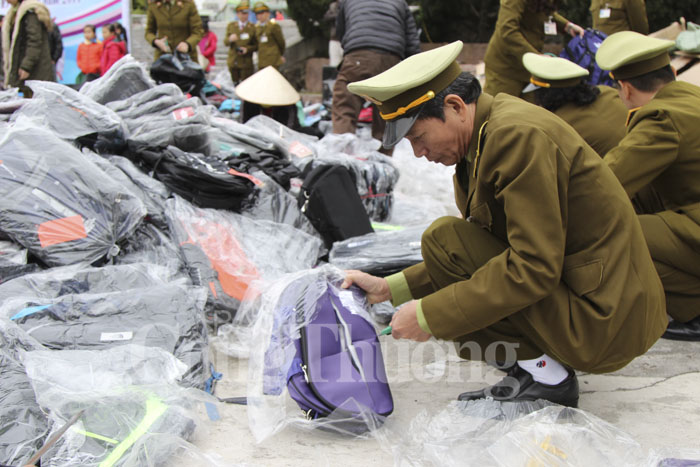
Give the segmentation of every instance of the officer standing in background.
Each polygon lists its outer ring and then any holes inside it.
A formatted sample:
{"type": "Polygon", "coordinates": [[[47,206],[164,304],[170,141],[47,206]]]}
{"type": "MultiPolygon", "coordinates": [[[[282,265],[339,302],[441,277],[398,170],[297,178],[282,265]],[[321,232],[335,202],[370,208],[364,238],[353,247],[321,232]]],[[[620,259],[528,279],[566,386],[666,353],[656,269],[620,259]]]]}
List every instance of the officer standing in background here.
{"type": "Polygon", "coordinates": [[[508,369],[508,376],[501,385],[459,395],[461,401],[492,396],[495,400],[511,401],[543,399],[573,407],[578,403],[579,389],[574,370],[602,373],[618,370],[650,348],[667,327],[663,291],[637,218],[624,190],[604,162],[569,125],[548,111],[503,93],[494,97],[482,92],[477,79],[461,71],[456,59],[463,46],[459,41],[409,58],[373,78],[350,84],[348,89],[377,102],[387,122],[384,145],[393,146],[404,136],[411,142],[415,156],[455,167],[455,194],[463,219],[450,216],[437,219],[421,237],[423,262],[383,279],[357,271],[348,271],[343,287],[354,283],[366,291],[370,304],[390,299],[395,306],[404,303],[392,317],[392,337],[424,341],[432,337],[455,341],[463,359],[486,359],[508,369]]]}
{"type": "Polygon", "coordinates": [[[634,31],[645,35],[649,33],[648,19],[646,13],[645,0],[592,0],[590,8],[592,19],[593,28],[603,32],[607,35],[623,31],[634,31]]]}
{"type": "Polygon", "coordinates": [[[197,51],[198,45],[203,35],[203,27],[196,6],[192,0],[160,0],[149,3],[147,11],[147,19],[145,37],[146,41],[154,47],[154,62],[164,53],[173,53],[177,51],[188,54],[194,62],[198,61],[197,51]]]}
{"type": "Polygon", "coordinates": [[[522,91],[529,83],[530,73],[522,66],[522,57],[526,52],[541,53],[546,36],[555,36],[560,32],[566,32],[572,36],[583,35],[584,31],[581,27],[569,21],[557,12],[559,0],[501,0],[495,31],[490,40],[485,55],[485,84],[484,91],[494,96],[501,92],[533,101],[533,94],[522,95],[522,91]]]}
{"type": "Polygon", "coordinates": [[[532,91],[535,97],[535,104],[552,112],[571,125],[596,152],[601,158],[610,150],[618,145],[626,133],[625,123],[628,112],[617,91],[609,86],[594,86],[582,80],[589,75],[588,70],[564,58],[527,53],[523,57],[523,65],[532,75],[530,79],[531,83],[523,92],[527,93],[532,91]]]}
{"type": "Polygon", "coordinates": [[[261,70],[268,66],[272,66],[277,69],[286,62],[283,55],[285,51],[285,40],[280,26],[274,19],[270,19],[270,10],[264,2],[260,1],[255,3],[254,8],[258,21],[256,28],[256,38],[258,45],[258,69],[261,70]]]}
{"type": "Polygon", "coordinates": [[[233,83],[237,84],[252,75],[254,71],[253,57],[253,53],[257,48],[255,25],[248,21],[250,6],[248,0],[242,0],[236,8],[236,12],[238,17],[238,21],[230,22],[227,26],[224,44],[229,47],[227,64],[229,68],[233,83]]]}
{"type": "Polygon", "coordinates": [[[611,35],[601,45],[596,55],[598,66],[609,71],[619,86],[619,94],[629,111],[626,135],[617,147],[608,152],[604,159],[631,198],[649,186],[657,194],[659,204],[640,215],[639,219],[653,260],[664,287],[668,313],[672,318],[664,337],[679,340],[700,340],[700,182],[700,87],[688,83],[676,81],[668,52],[675,42],[648,37],[635,32],[627,31],[611,35]]]}

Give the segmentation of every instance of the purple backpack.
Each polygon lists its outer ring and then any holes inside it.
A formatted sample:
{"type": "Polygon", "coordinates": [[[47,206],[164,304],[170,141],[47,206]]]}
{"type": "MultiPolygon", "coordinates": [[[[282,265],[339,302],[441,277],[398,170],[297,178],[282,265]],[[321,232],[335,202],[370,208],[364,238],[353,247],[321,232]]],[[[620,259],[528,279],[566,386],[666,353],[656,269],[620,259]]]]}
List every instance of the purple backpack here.
{"type": "Polygon", "coordinates": [[[290,395],[304,412],[308,420],[330,416],[350,421],[353,426],[352,431],[363,431],[367,429],[365,416],[370,415],[375,423],[393,412],[393,400],[387,380],[378,337],[373,325],[355,311],[364,299],[364,294],[358,289],[339,290],[329,285],[327,290],[317,302],[315,314],[309,323],[300,329],[300,338],[294,341],[296,352],[287,376],[287,388],[290,395]]]}

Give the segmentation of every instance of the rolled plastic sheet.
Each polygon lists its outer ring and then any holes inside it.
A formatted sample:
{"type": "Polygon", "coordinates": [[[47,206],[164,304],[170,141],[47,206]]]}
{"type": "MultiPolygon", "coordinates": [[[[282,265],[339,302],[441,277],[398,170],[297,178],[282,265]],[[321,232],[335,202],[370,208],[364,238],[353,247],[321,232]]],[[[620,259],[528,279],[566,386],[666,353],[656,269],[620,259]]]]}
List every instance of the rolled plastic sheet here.
{"type": "Polygon", "coordinates": [[[204,289],[186,284],[181,280],[155,286],[131,289],[116,292],[64,294],[54,298],[30,297],[19,297],[6,300],[0,308],[0,316],[12,321],[29,335],[46,347],[55,350],[89,350],[102,349],[134,343],[148,347],[161,348],[172,354],[188,367],[180,381],[183,386],[203,388],[209,375],[207,330],[202,318],[206,296],[204,289]]]}
{"type": "Polygon", "coordinates": [[[160,349],[131,344],[103,350],[30,351],[21,354],[40,406],[50,413],[52,434],[77,414],[77,420],[42,458],[41,464],[57,467],[80,465],[98,467],[117,466],[210,465],[224,465],[221,459],[200,451],[188,441],[196,435],[205,437],[208,431],[207,408],[216,407],[216,399],[201,391],[179,387],[176,383],[187,370],[184,364],[168,353],[160,349]],[[179,464],[187,459],[191,464],[179,464]]]}
{"type": "Polygon", "coordinates": [[[647,450],[627,434],[609,423],[582,410],[564,407],[541,400],[529,402],[500,402],[489,399],[467,402],[452,402],[440,412],[433,414],[424,409],[408,424],[392,424],[392,419],[381,429],[372,432],[384,450],[393,453],[395,465],[455,466],[473,465],[489,467],[551,465],[561,466],[602,465],[629,466],[696,465],[680,459],[667,463],[670,457],[685,457],[689,459],[700,459],[700,451],[686,452],[679,450],[647,450]]]}
{"type": "Polygon", "coordinates": [[[106,265],[102,267],[92,267],[70,266],[52,268],[44,271],[25,275],[7,282],[0,284],[0,303],[20,297],[24,297],[36,300],[57,298],[64,295],[79,294],[93,294],[115,292],[123,292],[131,289],[162,286],[178,278],[177,270],[167,266],[147,263],[138,263],[125,265],[106,265]]]}
{"type": "Polygon", "coordinates": [[[193,282],[208,289],[207,309],[207,320],[215,328],[224,323],[231,322],[246,293],[257,294],[260,289],[249,290],[252,282],[259,279],[273,280],[288,272],[309,268],[315,265],[321,246],[321,241],[289,225],[260,220],[255,220],[236,214],[219,210],[198,208],[178,197],[166,202],[166,212],[174,240],[179,244],[193,282]]]}
{"type": "Polygon", "coordinates": [[[19,359],[21,350],[41,350],[41,346],[22,331],[7,320],[0,319],[0,388],[0,465],[25,465],[44,443],[49,430],[48,419],[36,401],[35,396],[23,364],[19,359]]]}
{"type": "Polygon", "coordinates": [[[374,232],[334,243],[329,256],[330,263],[341,269],[355,269],[383,277],[405,269],[405,268],[423,261],[421,250],[421,237],[427,226],[423,225],[374,232]]]}
{"type": "Polygon", "coordinates": [[[115,256],[119,250],[118,243],[132,234],[147,213],[146,208],[137,197],[107,175],[73,146],[59,138],[46,129],[18,124],[0,138],[0,151],[2,158],[0,165],[0,229],[49,266],[89,263],[115,256]]]}
{"type": "Polygon", "coordinates": [[[115,151],[122,147],[128,135],[128,130],[122,119],[111,110],[67,86],[52,82],[44,81],[28,81],[27,84],[34,93],[32,99],[20,109],[13,114],[13,121],[28,119],[36,125],[50,129],[54,134],[63,139],[70,140],[85,138],[85,144],[91,143],[90,147],[101,152],[115,151]]]}
{"type": "Polygon", "coordinates": [[[130,55],[126,55],[112,65],[108,71],[101,77],[96,80],[84,83],[79,92],[99,103],[103,104],[114,101],[124,100],[138,93],[149,89],[155,86],[155,83],[151,80],[145,67],[130,55]]]}

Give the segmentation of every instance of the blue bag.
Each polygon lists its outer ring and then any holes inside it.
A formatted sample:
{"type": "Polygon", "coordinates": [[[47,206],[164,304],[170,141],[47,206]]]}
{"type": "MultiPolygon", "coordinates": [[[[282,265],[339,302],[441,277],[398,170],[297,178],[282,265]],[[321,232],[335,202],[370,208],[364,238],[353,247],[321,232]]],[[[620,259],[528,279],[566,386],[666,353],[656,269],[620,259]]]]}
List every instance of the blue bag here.
{"type": "Polygon", "coordinates": [[[600,31],[588,28],[586,29],[583,37],[577,36],[571,39],[561,52],[560,57],[567,59],[575,63],[589,71],[589,76],[584,80],[592,85],[604,85],[613,86],[614,81],[610,76],[608,70],[603,70],[596,64],[595,55],[598,49],[607,35],[600,31]]]}

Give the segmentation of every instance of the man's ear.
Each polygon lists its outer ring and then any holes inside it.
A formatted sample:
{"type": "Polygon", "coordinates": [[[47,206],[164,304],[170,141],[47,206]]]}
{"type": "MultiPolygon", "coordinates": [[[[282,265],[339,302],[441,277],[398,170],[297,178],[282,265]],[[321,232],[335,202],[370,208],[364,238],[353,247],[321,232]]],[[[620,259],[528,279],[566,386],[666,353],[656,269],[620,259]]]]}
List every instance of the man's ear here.
{"type": "Polygon", "coordinates": [[[449,108],[459,116],[465,115],[466,109],[466,105],[462,99],[458,95],[454,94],[448,94],[444,100],[444,109],[446,112],[449,108]]]}
{"type": "Polygon", "coordinates": [[[631,98],[633,92],[633,88],[631,84],[627,81],[618,81],[620,88],[620,90],[625,100],[629,101],[631,98]]]}

